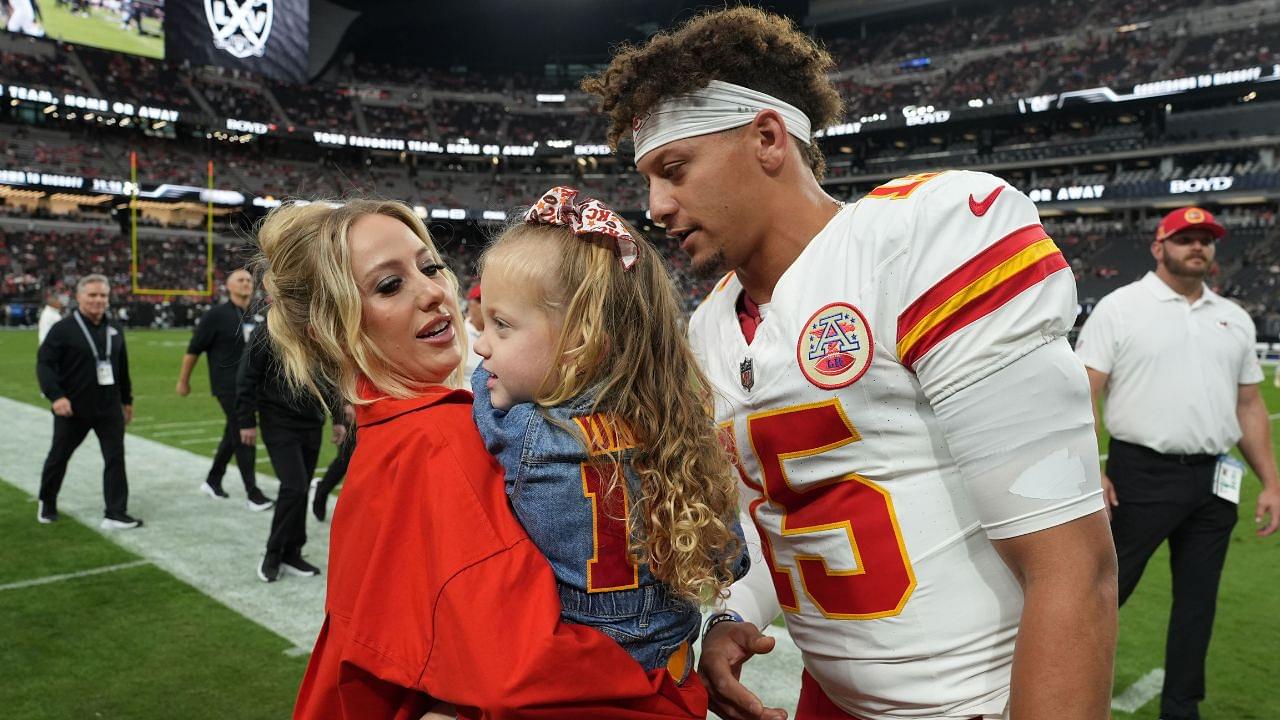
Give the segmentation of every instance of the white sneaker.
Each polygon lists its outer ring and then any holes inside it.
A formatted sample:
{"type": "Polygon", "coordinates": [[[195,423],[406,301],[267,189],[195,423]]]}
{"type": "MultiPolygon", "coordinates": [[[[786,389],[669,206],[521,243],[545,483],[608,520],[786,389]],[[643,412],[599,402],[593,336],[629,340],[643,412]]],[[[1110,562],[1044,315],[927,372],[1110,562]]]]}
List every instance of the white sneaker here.
{"type": "Polygon", "coordinates": [[[200,492],[214,499],[226,499],[230,496],[225,491],[220,488],[215,488],[206,481],[199,488],[200,492]]]}
{"type": "Polygon", "coordinates": [[[132,517],[125,513],[122,513],[114,517],[110,516],[104,518],[100,526],[102,529],[113,530],[124,530],[137,528],[143,526],[143,521],[132,517]]]}
{"type": "Polygon", "coordinates": [[[246,499],[246,506],[250,511],[261,512],[274,507],[275,501],[267,497],[259,491],[246,499]]]}

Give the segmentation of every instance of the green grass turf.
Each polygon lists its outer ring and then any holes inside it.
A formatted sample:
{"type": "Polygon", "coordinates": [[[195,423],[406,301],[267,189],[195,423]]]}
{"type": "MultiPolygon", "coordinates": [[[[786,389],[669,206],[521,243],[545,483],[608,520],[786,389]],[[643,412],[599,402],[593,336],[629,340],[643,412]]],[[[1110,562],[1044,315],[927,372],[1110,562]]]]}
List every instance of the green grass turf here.
{"type": "Polygon", "coordinates": [[[120,17],[118,13],[100,8],[92,8],[88,17],[73,14],[68,6],[61,6],[51,0],[40,4],[41,17],[46,34],[50,37],[73,43],[156,58],[164,58],[164,45],[163,28],[158,20],[146,16],[142,22],[146,35],[141,37],[132,23],[127,29],[120,29],[120,17]]]}
{"type": "MultiPolygon", "coordinates": [[[[125,330],[133,385],[135,419],[126,431],[196,453],[213,457],[222,429],[221,425],[210,424],[181,428],[178,423],[222,419],[222,412],[209,390],[207,359],[203,354],[191,378],[192,393],[184,399],[174,392],[182,357],[193,332],[189,328],[172,330],[125,330]]],[[[46,408],[50,403],[40,394],[35,375],[37,336],[34,330],[0,331],[0,395],[46,408]]],[[[328,441],[329,431],[326,427],[318,468],[325,468],[335,456],[337,449],[328,441]]],[[[259,462],[258,471],[273,475],[269,463],[259,462]]],[[[259,440],[258,460],[265,460],[267,455],[259,440]]]]}
{"type": "MultiPolygon", "coordinates": [[[[91,576],[72,578],[47,584],[0,591],[0,668],[6,668],[0,687],[0,716],[28,720],[76,718],[150,718],[271,719],[288,717],[308,658],[284,655],[292,644],[151,565],[144,565],[91,576]]],[[[68,516],[48,527],[34,523],[34,505],[24,493],[0,481],[0,571],[0,585],[135,561],[136,557],[68,516]]]]}

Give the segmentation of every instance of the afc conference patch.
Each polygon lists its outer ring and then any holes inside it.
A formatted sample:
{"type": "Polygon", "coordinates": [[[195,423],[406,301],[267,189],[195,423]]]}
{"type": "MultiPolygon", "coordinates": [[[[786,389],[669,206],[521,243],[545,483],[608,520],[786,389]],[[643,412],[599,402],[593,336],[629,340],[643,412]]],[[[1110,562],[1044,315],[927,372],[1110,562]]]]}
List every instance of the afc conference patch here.
{"type": "Polygon", "coordinates": [[[815,312],[806,323],[797,344],[797,359],[804,376],[817,387],[830,390],[845,387],[857,381],[870,366],[874,347],[872,335],[865,318],[859,310],[850,304],[837,302],[829,304],[815,312]]]}

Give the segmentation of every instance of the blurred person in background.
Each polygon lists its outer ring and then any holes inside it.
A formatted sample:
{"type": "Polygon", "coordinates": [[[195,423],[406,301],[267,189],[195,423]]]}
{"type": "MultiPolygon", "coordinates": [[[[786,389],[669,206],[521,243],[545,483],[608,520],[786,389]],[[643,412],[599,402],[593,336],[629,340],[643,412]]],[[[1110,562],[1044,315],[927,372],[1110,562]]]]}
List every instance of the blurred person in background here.
{"type": "Polygon", "coordinates": [[[91,430],[96,434],[103,456],[103,490],[106,509],[101,527],[105,529],[134,529],[144,524],[127,513],[128,491],[125,463],[124,428],[133,418],[133,400],[128,358],[123,329],[106,318],[109,293],[109,280],[99,273],[81,277],[76,287],[77,309],[52,327],[37,353],[37,374],[42,392],[51,401],[54,423],[52,445],[42,470],[38,509],[38,522],[47,524],[58,520],[57,499],[66,472],[68,460],[91,430]]]}
{"type": "Polygon", "coordinates": [[[343,404],[343,415],[347,429],[346,437],[340,440],[335,433],[332,440],[338,447],[337,455],[327,468],[323,477],[312,480],[310,503],[313,513],[318,521],[325,522],[327,515],[327,501],[329,496],[345,476],[356,444],[355,410],[351,404],[343,404]]]}
{"type": "Polygon", "coordinates": [[[38,345],[43,344],[51,328],[62,319],[66,301],[61,289],[51,287],[44,290],[44,297],[45,303],[40,312],[38,323],[38,345]]]}
{"type": "Polygon", "coordinates": [[[183,398],[190,394],[190,378],[201,353],[207,355],[211,391],[222,410],[225,418],[223,434],[214,456],[212,466],[199,490],[210,497],[224,499],[230,497],[223,487],[223,478],[230,459],[234,454],[246,494],[246,505],[252,511],[264,511],[272,507],[273,502],[256,485],[256,446],[240,442],[239,429],[235,417],[237,373],[247,339],[260,319],[250,310],[254,289],[253,277],[247,269],[240,268],[227,275],[225,284],[229,297],[228,301],[211,309],[199,320],[182,361],[175,392],[183,398]]]}
{"type": "MultiPolygon", "coordinates": [[[[246,344],[237,379],[236,410],[240,441],[245,445],[255,445],[260,420],[263,440],[280,485],[264,556],[258,568],[258,577],[265,582],[276,582],[282,573],[304,577],[319,575],[320,569],[303,558],[301,552],[306,540],[306,505],[309,484],[318,461],[326,410],[317,398],[290,385],[267,336],[267,322],[256,327],[246,344]]],[[[332,403],[328,409],[333,418],[332,441],[340,446],[346,437],[346,426],[340,406],[332,403]]]]}

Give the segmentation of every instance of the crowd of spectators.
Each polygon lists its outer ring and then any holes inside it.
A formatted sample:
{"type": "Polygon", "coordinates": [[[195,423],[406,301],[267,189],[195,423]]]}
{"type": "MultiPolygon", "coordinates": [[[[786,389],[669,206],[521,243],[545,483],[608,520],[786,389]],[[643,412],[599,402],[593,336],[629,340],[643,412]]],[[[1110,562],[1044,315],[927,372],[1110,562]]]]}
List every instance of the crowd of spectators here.
{"type": "MultiPolygon", "coordinates": [[[[817,30],[844,70],[863,69],[837,81],[851,119],[875,113],[895,113],[909,105],[931,104],[954,110],[975,99],[1000,102],[1031,95],[1107,85],[1121,90],[1154,78],[1157,70],[1170,77],[1280,61],[1280,25],[1273,23],[1206,35],[1198,34],[1192,14],[1170,35],[1165,28],[1118,32],[1118,23],[1167,15],[1201,4],[1198,0],[1134,0],[1119,4],[1090,3],[1085,0],[1017,0],[1011,3],[978,3],[955,7],[949,12],[874,20],[863,26],[835,25],[817,30]],[[932,59],[915,73],[901,69],[900,62],[928,55],[932,59]],[[995,48],[991,55],[949,57],[979,47],[995,48]],[[1048,46],[1039,41],[1056,37],[1048,46]]],[[[451,141],[464,137],[478,143],[526,144],[553,139],[600,143],[601,125],[572,103],[534,113],[533,91],[572,88],[577,78],[384,64],[353,58],[333,70],[326,79],[298,86],[218,68],[191,69],[156,60],[93,49],[47,44],[35,56],[0,51],[0,80],[84,93],[91,92],[70,54],[76,54],[103,95],[192,112],[200,107],[187,82],[218,116],[265,123],[283,123],[278,107],[299,127],[359,133],[358,113],[367,121],[367,131],[375,135],[451,141]],[[405,105],[362,103],[358,98],[380,86],[418,98],[405,105]],[[475,95],[486,93],[503,94],[502,101],[475,95]],[[444,93],[427,99],[419,92],[444,93]]]]}
{"type": "Polygon", "coordinates": [[[269,101],[258,87],[252,83],[227,83],[197,76],[193,80],[194,86],[204,97],[214,111],[223,117],[229,117],[241,120],[265,123],[278,123],[280,119],[269,101]]]}
{"type": "Polygon", "coordinates": [[[165,108],[189,112],[196,109],[195,101],[179,77],[189,75],[188,71],[158,60],[120,53],[84,47],[76,50],[86,69],[97,85],[99,90],[110,99],[128,101],[138,105],[161,106],[165,108]]]}
{"type": "Polygon", "coordinates": [[[1251,67],[1256,65],[1269,66],[1280,61],[1280,24],[1268,24],[1225,33],[1192,38],[1170,69],[1171,76],[1187,76],[1201,73],[1251,67]]]}
{"type": "MultiPolygon", "coordinates": [[[[130,275],[131,246],[126,236],[103,228],[89,227],[77,232],[0,231],[0,301],[37,302],[45,287],[71,288],[80,276],[96,271],[111,278],[113,305],[161,304],[178,298],[174,291],[207,289],[204,239],[193,235],[146,233],[139,239],[138,286],[167,292],[133,293],[130,275]]],[[[1045,218],[1044,227],[1067,257],[1075,275],[1082,303],[1089,305],[1115,289],[1142,276],[1151,266],[1150,245],[1160,213],[1153,212],[1138,216],[1045,218]]],[[[1218,216],[1229,229],[1229,239],[1220,248],[1211,284],[1215,290],[1242,303],[1258,320],[1280,312],[1280,229],[1273,204],[1225,209],[1218,216]]],[[[429,220],[429,228],[447,263],[454,269],[464,290],[478,280],[477,261],[493,230],[429,220]]],[[[687,311],[692,311],[719,278],[694,276],[685,255],[659,228],[649,228],[646,234],[665,259],[687,311]]],[[[252,256],[252,248],[235,243],[216,246],[214,288],[218,288],[229,269],[243,266],[252,256]]],[[[537,185],[534,179],[512,179],[501,183],[507,192],[526,194],[537,185]]],[[[181,322],[179,310],[166,310],[155,322],[181,322]]],[[[207,302],[209,297],[199,296],[192,302],[207,302]]],[[[583,188],[593,193],[590,183],[583,188]]]]}
{"type": "MultiPolygon", "coordinates": [[[[71,92],[79,94],[88,94],[88,88],[79,75],[66,71],[66,61],[60,56],[60,51],[52,53],[54,57],[53,62],[47,57],[0,50],[0,79],[6,82],[63,92],[71,92]]],[[[58,46],[49,46],[56,51],[58,46]]]]}
{"type": "Polygon", "coordinates": [[[270,80],[266,84],[280,103],[293,124],[307,128],[348,132],[356,128],[354,105],[344,90],[332,85],[320,83],[301,85],[270,80]]]}

